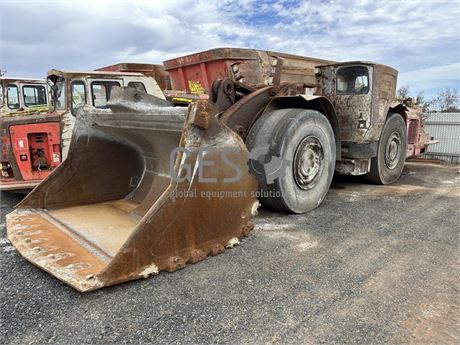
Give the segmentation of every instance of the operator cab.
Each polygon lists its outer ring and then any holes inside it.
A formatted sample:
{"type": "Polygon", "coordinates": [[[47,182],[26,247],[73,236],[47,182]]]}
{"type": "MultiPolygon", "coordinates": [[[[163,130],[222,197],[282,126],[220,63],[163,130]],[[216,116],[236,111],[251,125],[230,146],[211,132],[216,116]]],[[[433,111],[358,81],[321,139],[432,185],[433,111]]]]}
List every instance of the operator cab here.
{"type": "Polygon", "coordinates": [[[48,88],[45,80],[41,79],[20,78],[0,77],[0,114],[4,115],[8,114],[12,115],[16,115],[47,111],[48,107],[48,100],[47,96],[48,92],[48,88]]]}
{"type": "Polygon", "coordinates": [[[333,104],[338,117],[342,142],[361,143],[367,143],[378,140],[380,132],[385,121],[388,110],[395,97],[397,71],[391,67],[370,62],[355,61],[326,65],[318,67],[320,71],[318,74],[322,95],[327,97],[333,104]]]}
{"type": "Polygon", "coordinates": [[[65,112],[69,111],[74,117],[76,114],[76,109],[81,106],[88,105],[98,108],[106,108],[112,91],[113,87],[117,87],[128,86],[164,99],[164,95],[155,80],[140,73],[91,71],[85,72],[79,72],[50,70],[47,79],[51,87],[52,110],[58,112],[65,112]]]}
{"type": "Polygon", "coordinates": [[[131,87],[163,99],[165,99],[164,95],[154,78],[146,76],[140,73],[124,72],[90,71],[72,71],[50,70],[47,79],[50,85],[51,95],[51,111],[60,115],[62,124],[61,133],[62,160],[67,156],[76,119],[77,109],[83,106],[90,106],[98,108],[106,108],[114,87],[131,87]]]}

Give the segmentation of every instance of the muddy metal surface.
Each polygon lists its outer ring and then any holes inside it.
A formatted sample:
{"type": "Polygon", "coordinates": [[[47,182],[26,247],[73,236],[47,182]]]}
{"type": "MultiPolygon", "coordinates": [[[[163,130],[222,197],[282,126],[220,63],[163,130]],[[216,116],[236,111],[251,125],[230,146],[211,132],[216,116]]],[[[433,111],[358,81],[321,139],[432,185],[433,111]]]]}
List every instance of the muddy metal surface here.
{"type": "Polygon", "coordinates": [[[395,186],[376,186],[364,184],[358,179],[336,179],[322,207],[305,215],[285,215],[263,209],[255,220],[256,228],[241,245],[222,254],[173,273],[162,273],[156,277],[127,283],[85,294],[81,294],[23,260],[5,238],[4,216],[21,197],[13,194],[1,194],[0,257],[1,276],[0,285],[0,342],[7,344],[43,344],[136,343],[199,343],[266,344],[277,343],[332,344],[370,344],[393,343],[426,344],[455,344],[460,342],[460,239],[459,235],[460,211],[460,168],[424,163],[407,163],[401,180],[395,186]]]}

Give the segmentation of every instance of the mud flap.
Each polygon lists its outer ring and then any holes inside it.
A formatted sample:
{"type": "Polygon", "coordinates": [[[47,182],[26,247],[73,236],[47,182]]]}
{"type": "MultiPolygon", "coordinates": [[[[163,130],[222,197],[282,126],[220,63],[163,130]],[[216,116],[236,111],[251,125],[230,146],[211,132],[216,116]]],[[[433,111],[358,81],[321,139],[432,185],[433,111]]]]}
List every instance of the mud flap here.
{"type": "Polygon", "coordinates": [[[215,255],[236,244],[242,235],[247,235],[253,226],[250,221],[258,205],[256,197],[257,182],[247,169],[247,149],[239,136],[216,119],[207,102],[200,101],[192,104],[188,109],[168,106],[152,96],[127,88],[122,88],[113,94],[108,109],[82,108],[78,116],[68,158],[23,200],[7,218],[8,238],[24,258],[80,291],[88,291],[158,273],[163,270],[171,272],[211,255],[215,255]],[[236,171],[241,171],[240,177],[235,179],[236,171]]]}

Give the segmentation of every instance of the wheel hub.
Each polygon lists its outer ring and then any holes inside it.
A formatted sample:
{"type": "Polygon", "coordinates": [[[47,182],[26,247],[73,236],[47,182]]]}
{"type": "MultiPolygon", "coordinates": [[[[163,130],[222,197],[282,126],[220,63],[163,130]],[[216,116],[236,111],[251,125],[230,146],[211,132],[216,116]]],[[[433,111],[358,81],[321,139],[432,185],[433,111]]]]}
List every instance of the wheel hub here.
{"type": "Polygon", "coordinates": [[[313,187],[317,177],[323,165],[323,150],[319,140],[315,137],[310,136],[305,138],[299,145],[296,151],[294,161],[294,167],[293,171],[295,180],[298,186],[302,189],[309,189],[313,187]]]}
{"type": "Polygon", "coordinates": [[[385,162],[386,166],[390,169],[394,169],[397,165],[400,159],[401,155],[401,141],[399,133],[395,132],[393,132],[390,136],[387,142],[385,153],[385,162]]]}

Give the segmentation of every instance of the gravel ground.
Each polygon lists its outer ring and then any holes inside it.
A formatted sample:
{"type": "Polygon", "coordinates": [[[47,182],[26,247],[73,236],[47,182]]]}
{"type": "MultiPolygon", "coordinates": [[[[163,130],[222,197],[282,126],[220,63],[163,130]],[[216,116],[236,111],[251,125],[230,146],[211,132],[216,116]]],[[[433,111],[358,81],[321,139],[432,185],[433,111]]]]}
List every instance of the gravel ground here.
{"type": "Polygon", "coordinates": [[[402,179],[394,186],[372,186],[356,178],[336,178],[328,195],[321,207],[305,215],[286,215],[263,209],[255,220],[256,229],[241,245],[220,255],[178,271],[81,294],[23,260],[6,239],[4,217],[20,199],[19,195],[3,193],[1,197],[0,260],[2,278],[0,282],[1,310],[0,342],[4,344],[53,344],[132,343],[136,344],[159,343],[178,344],[207,343],[256,344],[286,343],[299,344],[380,344],[385,343],[440,344],[460,344],[460,310],[459,293],[460,281],[459,232],[460,168],[419,162],[407,163],[402,179]]]}

